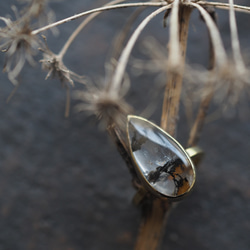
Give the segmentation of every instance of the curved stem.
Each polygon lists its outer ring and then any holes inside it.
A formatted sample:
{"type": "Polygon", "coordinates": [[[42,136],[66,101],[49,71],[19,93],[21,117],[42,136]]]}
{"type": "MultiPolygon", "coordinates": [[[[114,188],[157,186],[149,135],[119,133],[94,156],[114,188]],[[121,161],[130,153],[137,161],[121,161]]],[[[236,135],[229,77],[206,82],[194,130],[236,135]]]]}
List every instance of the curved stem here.
{"type": "MultiPolygon", "coordinates": [[[[93,13],[84,20],[75,30],[70,36],[68,40],[66,42],[61,50],[58,55],[60,58],[64,58],[63,57],[70,46],[75,39],[84,27],[92,20],[102,12],[96,12],[94,13],[93,13]]],[[[114,0],[103,6],[108,6],[120,3],[121,2],[126,1],[124,0],[114,0]]]]}
{"type": "Polygon", "coordinates": [[[113,94],[117,95],[119,92],[124,74],[126,66],[127,66],[128,60],[134,46],[139,36],[143,30],[152,19],[159,14],[164,11],[168,9],[173,5],[171,4],[168,5],[158,9],[145,18],[141,23],[136,29],[129,40],[127,44],[123,50],[118,62],[113,78],[108,87],[109,92],[110,91],[114,93],[113,94]]]}
{"type": "Polygon", "coordinates": [[[198,9],[204,19],[209,31],[213,45],[215,53],[215,58],[217,63],[219,67],[222,67],[226,65],[227,59],[226,53],[224,48],[223,45],[220,34],[216,25],[211,17],[203,7],[202,7],[198,4],[190,2],[189,4],[194,7],[198,9]]]}
{"type": "MultiPolygon", "coordinates": [[[[203,98],[200,104],[196,118],[192,127],[190,131],[189,136],[187,147],[191,147],[196,146],[199,140],[201,135],[201,131],[202,131],[210,104],[214,94],[214,90],[213,85],[209,84],[211,83],[208,78],[207,85],[208,86],[212,85],[210,86],[211,90],[210,93],[203,98]]],[[[211,36],[209,33],[209,50],[210,54],[209,63],[209,69],[211,73],[214,68],[215,66],[214,48],[213,45],[211,41],[211,36]]],[[[217,26],[216,19],[216,18],[214,10],[208,12],[213,19],[217,26]]]]}
{"type": "Polygon", "coordinates": [[[113,45],[112,46],[113,48],[110,56],[107,57],[114,59],[118,59],[123,49],[125,42],[125,41],[128,37],[128,34],[131,30],[133,26],[133,25],[138,17],[145,9],[145,7],[141,7],[137,9],[127,18],[127,19],[125,24],[118,33],[114,39],[113,45]]]}
{"type": "Polygon", "coordinates": [[[179,34],[179,25],[178,18],[179,4],[179,0],[175,0],[177,1],[174,1],[173,6],[171,11],[170,24],[170,29],[169,54],[169,60],[168,58],[169,64],[170,64],[174,67],[178,65],[180,61],[180,53],[179,34]]]}
{"type": "Polygon", "coordinates": [[[230,12],[229,10],[230,20],[231,38],[233,54],[235,65],[239,71],[244,70],[245,68],[245,67],[240,50],[239,38],[238,37],[237,27],[235,15],[234,8],[234,2],[233,0],[229,0],[230,6],[230,12]]]}
{"type": "MultiPolygon", "coordinates": [[[[110,79],[112,79],[116,66],[114,62],[117,62],[125,44],[125,40],[129,37],[128,35],[132,28],[134,23],[137,18],[145,9],[145,7],[141,7],[137,9],[136,10],[131,16],[126,19],[128,19],[125,24],[121,30],[114,39],[114,41],[112,45],[112,50],[109,56],[108,57],[110,61],[106,65],[106,69],[105,86],[107,86],[108,87],[110,83],[110,79]]],[[[129,89],[130,82],[128,85],[127,85],[129,89]]],[[[123,92],[127,94],[127,91],[123,92]]]]}
{"type": "Polygon", "coordinates": [[[157,3],[151,2],[147,2],[145,3],[130,3],[122,4],[107,6],[102,7],[79,13],[80,14],[77,14],[61,20],[45,26],[35,30],[31,32],[31,35],[36,35],[42,32],[57,26],[63,24],[77,19],[84,16],[89,15],[93,13],[98,12],[110,10],[122,8],[132,7],[149,6],[157,7],[161,6],[165,6],[167,3],[163,2],[157,3]]]}
{"type": "MultiPolygon", "coordinates": [[[[199,1],[198,3],[197,1],[197,4],[207,6],[211,6],[222,9],[228,10],[230,7],[230,5],[226,3],[214,2],[199,1]]],[[[250,7],[239,5],[234,4],[234,6],[233,4],[235,10],[241,12],[249,13],[250,11],[250,7]]]]}

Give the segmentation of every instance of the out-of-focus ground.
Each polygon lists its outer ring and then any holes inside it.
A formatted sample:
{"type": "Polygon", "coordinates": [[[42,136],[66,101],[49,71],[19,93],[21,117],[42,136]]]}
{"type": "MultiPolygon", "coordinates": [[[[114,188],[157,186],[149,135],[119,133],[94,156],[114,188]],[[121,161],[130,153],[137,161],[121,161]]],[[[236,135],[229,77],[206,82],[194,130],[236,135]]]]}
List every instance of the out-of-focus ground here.
{"type": "MultiPolygon", "coordinates": [[[[140,210],[130,203],[134,193],[129,173],[124,163],[104,131],[99,130],[94,120],[83,114],[77,114],[72,110],[69,119],[64,119],[65,92],[57,79],[44,81],[46,73],[41,71],[39,63],[35,69],[26,66],[20,77],[21,84],[10,102],[6,105],[6,100],[13,88],[5,73],[0,75],[0,208],[0,250],[58,250],[78,250],[133,249],[140,222],[140,210]]],[[[197,182],[191,195],[178,205],[171,213],[161,249],[176,250],[188,249],[197,250],[248,250],[250,245],[250,187],[249,183],[250,173],[249,163],[250,131],[249,101],[245,101],[238,107],[237,114],[211,120],[205,126],[201,140],[201,145],[207,154],[197,173],[197,182]]],[[[111,46],[111,39],[121,27],[131,10],[126,9],[103,14],[99,17],[83,31],[70,49],[65,59],[65,64],[78,73],[87,75],[97,81],[104,73],[104,64],[111,46]]],[[[206,64],[208,55],[206,29],[195,11],[191,22],[188,49],[188,61],[206,64]]],[[[128,101],[133,104],[138,114],[152,101],[155,77],[144,76],[132,77],[128,101]]],[[[56,13],[58,19],[71,15],[98,5],[98,1],[89,1],[72,0],[52,3],[51,7],[56,13]]],[[[150,35],[158,39],[163,45],[167,42],[168,30],[162,27],[162,14],[148,26],[140,39],[132,55],[137,56],[141,50],[143,40],[150,35]]],[[[80,20],[59,27],[60,33],[58,37],[53,37],[52,33],[47,33],[49,47],[55,52],[59,50],[80,20]]],[[[245,57],[249,55],[249,27],[250,15],[242,14],[237,16],[241,42],[245,57]]],[[[219,25],[226,47],[230,48],[230,38],[227,11],[219,11],[219,25]]],[[[182,112],[178,138],[184,143],[189,128],[182,112]]],[[[9,6],[15,2],[5,0],[0,2],[0,16],[12,13],[9,6]]],[[[159,125],[161,109],[160,101],[151,118],[159,125]]],[[[4,65],[4,54],[0,55],[0,65],[4,65]]],[[[248,1],[238,1],[239,4],[249,4],[248,1]]],[[[81,89],[80,84],[76,84],[76,89],[81,89]]],[[[77,103],[73,99],[72,108],[77,103]]],[[[101,5],[108,1],[99,1],[101,5]]]]}

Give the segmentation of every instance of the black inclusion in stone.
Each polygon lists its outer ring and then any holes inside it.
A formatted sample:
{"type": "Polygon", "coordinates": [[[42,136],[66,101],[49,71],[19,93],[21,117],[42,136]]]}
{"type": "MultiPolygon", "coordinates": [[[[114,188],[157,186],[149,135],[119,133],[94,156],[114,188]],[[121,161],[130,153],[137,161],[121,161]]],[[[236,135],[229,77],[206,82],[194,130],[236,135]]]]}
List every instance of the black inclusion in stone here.
{"type": "Polygon", "coordinates": [[[135,130],[134,133],[134,137],[133,135],[131,143],[132,151],[134,152],[141,149],[142,144],[146,142],[147,138],[143,136],[137,134],[135,130]]]}
{"type": "Polygon", "coordinates": [[[149,182],[151,182],[156,183],[159,178],[161,174],[162,173],[166,173],[172,176],[174,175],[175,168],[179,166],[183,165],[183,163],[180,158],[176,158],[176,157],[169,161],[168,161],[162,166],[157,167],[155,171],[151,171],[148,175],[147,178],[149,182]]]}
{"type": "Polygon", "coordinates": [[[158,182],[161,177],[161,175],[165,173],[166,174],[171,177],[175,185],[175,195],[179,195],[178,194],[183,187],[189,187],[189,185],[188,181],[186,177],[182,177],[179,173],[178,168],[179,168],[183,171],[185,167],[181,159],[176,157],[171,160],[167,162],[162,166],[157,167],[155,171],[152,171],[148,174],[147,179],[149,182],[154,184],[158,182]]]}

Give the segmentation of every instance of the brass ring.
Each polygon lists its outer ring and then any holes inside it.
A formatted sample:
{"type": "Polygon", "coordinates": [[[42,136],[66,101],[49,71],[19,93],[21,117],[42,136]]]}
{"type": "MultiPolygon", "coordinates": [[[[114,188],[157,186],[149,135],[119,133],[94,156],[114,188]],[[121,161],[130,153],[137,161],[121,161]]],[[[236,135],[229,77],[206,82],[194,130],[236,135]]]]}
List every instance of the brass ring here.
{"type": "Polygon", "coordinates": [[[177,199],[184,196],[190,192],[195,182],[196,174],[194,164],[198,164],[203,153],[199,147],[193,147],[186,150],[171,136],[155,124],[141,117],[130,115],[127,118],[127,134],[131,158],[139,179],[140,179],[143,187],[138,193],[134,199],[139,200],[148,192],[158,197],[170,199],[177,199]]]}

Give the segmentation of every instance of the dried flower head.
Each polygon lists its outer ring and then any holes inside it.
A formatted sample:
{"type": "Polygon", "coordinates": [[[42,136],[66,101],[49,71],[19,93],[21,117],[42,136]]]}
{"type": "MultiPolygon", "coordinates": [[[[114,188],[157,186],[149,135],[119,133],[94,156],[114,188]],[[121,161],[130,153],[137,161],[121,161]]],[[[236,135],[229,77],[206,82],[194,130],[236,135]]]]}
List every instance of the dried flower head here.
{"type": "Polygon", "coordinates": [[[48,6],[48,4],[49,0],[20,0],[18,1],[26,5],[24,7],[21,11],[22,16],[25,17],[30,20],[33,19],[35,19],[31,21],[35,21],[40,26],[45,25],[49,23],[51,23],[55,21],[55,14],[48,6]]]}
{"type": "Polygon", "coordinates": [[[250,88],[250,73],[248,69],[244,68],[239,69],[235,64],[233,61],[228,61],[227,65],[226,65],[221,69],[217,71],[216,70],[212,76],[213,78],[212,80],[214,84],[214,97],[217,103],[225,103],[226,105],[233,106],[238,102],[243,92],[250,88]]]}
{"type": "Polygon", "coordinates": [[[67,68],[64,64],[61,55],[57,55],[52,52],[48,47],[45,37],[44,36],[45,43],[45,47],[44,49],[40,49],[43,53],[43,59],[39,60],[42,64],[42,69],[49,72],[48,73],[46,77],[47,80],[50,76],[55,77],[57,77],[63,84],[68,83],[72,86],[74,86],[74,81],[76,81],[80,83],[85,83],[85,77],[77,74],[67,68]]]}
{"type": "Polygon", "coordinates": [[[22,18],[12,22],[9,18],[0,17],[0,19],[4,22],[6,26],[0,29],[0,48],[5,54],[5,62],[4,71],[8,73],[8,77],[13,84],[17,84],[17,77],[21,71],[26,61],[28,61],[32,66],[34,63],[33,57],[36,53],[36,49],[38,48],[39,42],[36,36],[32,35],[32,31],[30,27],[29,23],[26,19],[22,18]]]}
{"type": "Polygon", "coordinates": [[[115,124],[117,126],[121,128],[124,126],[126,117],[132,110],[130,106],[126,102],[121,95],[110,93],[112,92],[105,89],[105,88],[101,89],[95,86],[91,85],[92,86],[87,86],[87,91],[77,91],[75,94],[76,99],[82,100],[82,103],[76,106],[77,111],[86,111],[90,113],[95,115],[96,117],[107,125],[115,124]]]}
{"type": "Polygon", "coordinates": [[[81,83],[86,83],[86,80],[84,76],[81,76],[68,69],[64,64],[63,62],[62,55],[57,55],[52,52],[48,47],[45,36],[44,38],[45,44],[45,48],[39,50],[43,51],[43,59],[39,60],[42,64],[42,69],[46,71],[48,71],[47,75],[45,79],[47,80],[50,76],[58,78],[61,82],[63,87],[66,86],[67,96],[65,110],[65,117],[69,117],[70,103],[70,86],[74,88],[74,81],[81,83]]]}
{"type": "Polygon", "coordinates": [[[181,64],[175,65],[177,64],[172,64],[172,62],[169,58],[169,54],[164,46],[158,42],[155,38],[151,37],[148,37],[143,43],[143,52],[149,59],[145,60],[139,59],[133,59],[131,65],[132,63],[132,68],[135,75],[145,74],[150,73],[157,73],[157,80],[165,78],[163,83],[165,87],[166,80],[166,78],[170,77],[171,75],[175,75],[180,73],[183,69],[183,65],[181,64]]]}
{"type": "Polygon", "coordinates": [[[149,60],[145,60],[133,58],[132,63],[133,70],[136,75],[140,75],[144,73],[161,73],[166,71],[168,63],[167,59],[167,55],[166,48],[165,48],[153,37],[147,37],[143,43],[143,52],[148,58],[149,56],[149,60]]]}
{"type": "Polygon", "coordinates": [[[19,0],[19,2],[23,3],[27,6],[24,7],[23,12],[25,12],[30,15],[36,17],[37,17],[44,12],[48,3],[48,0],[19,0]]]}
{"type": "Polygon", "coordinates": [[[186,82],[185,89],[189,92],[192,99],[196,100],[205,98],[213,93],[213,98],[216,104],[218,104],[224,109],[230,108],[236,105],[241,98],[242,94],[248,90],[250,86],[250,71],[246,68],[238,68],[232,60],[228,60],[227,64],[222,67],[217,67],[211,71],[200,68],[202,67],[197,68],[186,65],[186,69],[184,75],[186,82]]]}

